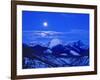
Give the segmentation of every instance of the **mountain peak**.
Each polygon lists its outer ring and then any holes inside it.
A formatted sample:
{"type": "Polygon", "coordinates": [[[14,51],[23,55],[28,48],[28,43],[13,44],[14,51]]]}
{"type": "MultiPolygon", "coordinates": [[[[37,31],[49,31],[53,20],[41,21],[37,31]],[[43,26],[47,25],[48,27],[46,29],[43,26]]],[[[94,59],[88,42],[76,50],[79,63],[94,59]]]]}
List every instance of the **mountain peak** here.
{"type": "Polygon", "coordinates": [[[51,48],[57,45],[62,44],[62,41],[60,39],[54,38],[56,39],[52,39],[49,44],[49,48],[51,48]]]}

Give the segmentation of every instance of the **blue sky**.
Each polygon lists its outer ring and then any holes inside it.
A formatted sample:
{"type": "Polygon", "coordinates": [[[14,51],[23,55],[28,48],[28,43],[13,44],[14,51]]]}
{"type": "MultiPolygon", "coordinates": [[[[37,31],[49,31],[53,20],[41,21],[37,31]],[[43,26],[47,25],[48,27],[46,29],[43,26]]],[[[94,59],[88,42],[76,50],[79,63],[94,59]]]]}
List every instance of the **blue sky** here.
{"type": "Polygon", "coordinates": [[[28,11],[23,11],[22,14],[22,28],[23,38],[23,42],[29,43],[30,42],[40,40],[40,41],[44,41],[44,42],[49,40],[53,38],[58,38],[63,40],[67,42],[78,40],[82,40],[84,43],[89,44],[89,14],[75,13],[62,13],[58,12],[60,13],[52,12],[44,12],[28,11]]]}

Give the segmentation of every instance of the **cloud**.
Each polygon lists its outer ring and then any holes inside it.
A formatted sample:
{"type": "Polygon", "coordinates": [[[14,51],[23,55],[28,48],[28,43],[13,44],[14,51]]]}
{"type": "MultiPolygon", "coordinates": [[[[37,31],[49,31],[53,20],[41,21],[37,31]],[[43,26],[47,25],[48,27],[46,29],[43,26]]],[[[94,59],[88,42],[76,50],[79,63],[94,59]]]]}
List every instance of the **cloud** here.
{"type": "Polygon", "coordinates": [[[50,31],[23,31],[24,35],[28,35],[27,36],[29,35],[37,37],[41,37],[50,38],[57,37],[58,36],[63,37],[71,35],[75,36],[76,35],[87,35],[89,32],[87,30],[77,29],[74,29],[64,32],[50,31]]]}
{"type": "Polygon", "coordinates": [[[50,35],[55,34],[63,34],[67,33],[65,34],[74,33],[87,33],[88,31],[87,30],[79,29],[71,29],[71,30],[64,32],[66,31],[62,32],[52,31],[22,31],[25,33],[37,33],[35,34],[41,33],[43,33],[52,34],[50,35]]]}
{"type": "Polygon", "coordinates": [[[62,32],[52,31],[34,31],[35,34],[39,34],[44,33],[50,35],[62,34],[64,34],[62,32]]]}

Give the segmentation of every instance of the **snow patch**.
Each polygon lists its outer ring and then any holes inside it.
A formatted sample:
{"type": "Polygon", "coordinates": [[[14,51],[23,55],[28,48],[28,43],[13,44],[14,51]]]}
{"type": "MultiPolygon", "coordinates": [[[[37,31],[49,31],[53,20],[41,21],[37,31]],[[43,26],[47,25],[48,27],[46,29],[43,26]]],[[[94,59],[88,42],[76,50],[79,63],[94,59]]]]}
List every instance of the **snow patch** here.
{"type": "Polygon", "coordinates": [[[71,50],[70,53],[75,56],[80,56],[79,53],[78,53],[73,50],[71,50]]]}

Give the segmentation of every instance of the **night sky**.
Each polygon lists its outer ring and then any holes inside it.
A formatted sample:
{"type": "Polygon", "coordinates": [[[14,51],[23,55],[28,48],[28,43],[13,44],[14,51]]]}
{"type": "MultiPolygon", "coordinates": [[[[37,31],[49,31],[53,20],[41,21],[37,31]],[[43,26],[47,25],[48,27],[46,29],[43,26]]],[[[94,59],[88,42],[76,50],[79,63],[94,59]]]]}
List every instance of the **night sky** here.
{"type": "Polygon", "coordinates": [[[66,42],[74,41],[78,40],[82,40],[84,43],[89,44],[89,14],[75,13],[62,13],[58,12],[60,13],[52,12],[44,12],[28,11],[23,11],[22,14],[22,25],[23,43],[30,43],[30,42],[39,40],[42,41],[48,41],[54,38],[58,38],[64,40],[66,42]]]}

